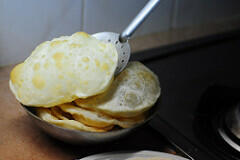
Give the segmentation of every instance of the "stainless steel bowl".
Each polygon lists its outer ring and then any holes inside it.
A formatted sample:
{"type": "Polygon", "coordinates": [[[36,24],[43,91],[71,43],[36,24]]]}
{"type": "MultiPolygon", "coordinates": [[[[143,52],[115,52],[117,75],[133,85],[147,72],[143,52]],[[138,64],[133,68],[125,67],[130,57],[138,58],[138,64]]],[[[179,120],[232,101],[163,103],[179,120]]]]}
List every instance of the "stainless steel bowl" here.
{"type": "Polygon", "coordinates": [[[137,129],[141,126],[145,124],[154,117],[154,116],[157,112],[157,110],[159,106],[159,99],[158,102],[149,110],[146,118],[144,122],[138,124],[131,128],[123,129],[119,129],[106,132],[96,133],[98,132],[91,132],[75,130],[68,129],[57,126],[44,121],[38,117],[35,113],[35,108],[33,107],[29,107],[22,105],[23,107],[31,118],[34,123],[44,131],[51,136],[62,141],[73,144],[79,144],[84,145],[89,144],[93,144],[110,141],[118,139],[123,137],[131,133],[137,129]]]}

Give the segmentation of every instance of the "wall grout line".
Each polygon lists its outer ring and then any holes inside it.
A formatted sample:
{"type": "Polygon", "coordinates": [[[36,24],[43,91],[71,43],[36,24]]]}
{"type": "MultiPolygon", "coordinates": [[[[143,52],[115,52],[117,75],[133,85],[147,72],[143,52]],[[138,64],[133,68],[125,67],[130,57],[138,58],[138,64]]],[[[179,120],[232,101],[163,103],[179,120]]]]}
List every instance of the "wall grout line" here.
{"type": "Polygon", "coordinates": [[[174,21],[176,21],[177,11],[178,7],[177,9],[177,0],[173,0],[172,9],[171,8],[172,12],[171,10],[170,21],[170,29],[171,31],[174,27],[173,24],[174,26],[174,21]]]}
{"type": "Polygon", "coordinates": [[[80,5],[82,5],[81,10],[81,20],[80,21],[81,25],[80,30],[83,31],[84,31],[84,14],[85,4],[85,0],[82,0],[82,4],[80,5]]]}

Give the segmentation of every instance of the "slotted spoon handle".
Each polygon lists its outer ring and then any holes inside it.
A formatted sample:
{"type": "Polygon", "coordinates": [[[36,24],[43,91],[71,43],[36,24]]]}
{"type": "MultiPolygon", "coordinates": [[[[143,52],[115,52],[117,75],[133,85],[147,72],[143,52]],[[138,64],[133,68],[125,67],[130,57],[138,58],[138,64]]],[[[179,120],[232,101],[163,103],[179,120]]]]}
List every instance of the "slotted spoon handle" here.
{"type": "Polygon", "coordinates": [[[149,0],[147,4],[145,6],[132,21],[124,30],[120,35],[119,37],[119,41],[123,43],[127,41],[132,35],[136,30],[143,22],[146,18],[157,5],[160,1],[161,0],[149,0]]]}

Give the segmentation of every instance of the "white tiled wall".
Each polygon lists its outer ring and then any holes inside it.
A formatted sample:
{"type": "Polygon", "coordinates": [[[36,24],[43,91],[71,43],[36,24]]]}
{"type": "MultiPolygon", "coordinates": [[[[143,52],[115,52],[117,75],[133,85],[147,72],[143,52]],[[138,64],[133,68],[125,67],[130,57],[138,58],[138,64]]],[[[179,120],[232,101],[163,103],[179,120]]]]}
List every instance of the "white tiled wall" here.
{"type": "Polygon", "coordinates": [[[174,10],[173,22],[172,24],[173,28],[179,28],[194,25],[202,24],[207,23],[218,22],[230,19],[240,19],[240,1],[238,0],[176,0],[174,10]]]}
{"type": "MultiPolygon", "coordinates": [[[[82,30],[90,33],[94,33],[102,31],[107,31],[120,32],[125,28],[147,1],[148,0],[63,0],[43,0],[39,1],[35,0],[12,1],[6,0],[0,0],[0,66],[17,63],[24,60],[38,44],[43,41],[52,39],[61,35],[70,35],[75,32],[82,30]]],[[[172,29],[207,23],[211,23],[217,21],[221,21],[229,19],[240,19],[240,0],[161,0],[160,4],[135,34],[135,36],[156,32],[166,31],[172,29]]]]}
{"type": "MultiPolygon", "coordinates": [[[[146,0],[101,0],[95,1],[97,0],[86,0],[84,4],[84,30],[89,33],[93,33],[105,31],[111,31],[115,32],[120,33],[124,30],[131,21],[144,6],[148,1],[146,0]]],[[[143,25],[138,29],[135,35],[141,35],[154,32],[164,31],[170,28],[171,22],[171,13],[173,2],[173,0],[162,0],[161,4],[155,8],[154,12],[150,15],[143,25]]]]}
{"type": "Polygon", "coordinates": [[[62,35],[68,35],[79,30],[81,26],[81,8],[82,2],[77,0],[25,0],[21,1],[15,0],[0,0],[0,66],[9,64],[13,64],[24,60],[38,44],[42,42],[53,38],[54,37],[62,35]]]}

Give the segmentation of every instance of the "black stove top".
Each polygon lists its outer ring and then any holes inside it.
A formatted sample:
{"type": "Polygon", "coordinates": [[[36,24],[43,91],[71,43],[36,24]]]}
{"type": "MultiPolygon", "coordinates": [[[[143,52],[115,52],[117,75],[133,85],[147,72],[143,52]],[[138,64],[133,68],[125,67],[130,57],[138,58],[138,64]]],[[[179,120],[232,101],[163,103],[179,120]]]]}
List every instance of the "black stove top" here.
{"type": "Polygon", "coordinates": [[[161,133],[164,136],[169,139],[172,143],[195,160],[208,160],[221,159],[225,160],[232,159],[240,159],[239,152],[235,150],[225,143],[219,133],[219,128],[225,128],[223,121],[221,117],[232,107],[238,100],[236,95],[240,95],[240,31],[233,32],[187,42],[149,51],[132,56],[132,60],[140,60],[155,72],[159,77],[162,89],[162,101],[157,117],[151,121],[150,125],[161,133]]]}
{"type": "Polygon", "coordinates": [[[219,155],[224,159],[229,159],[240,160],[240,154],[239,150],[240,146],[239,139],[233,135],[230,129],[226,125],[226,116],[231,109],[237,106],[240,101],[240,89],[220,86],[213,86],[208,89],[202,98],[200,105],[196,112],[196,116],[194,124],[194,130],[196,135],[203,144],[212,152],[219,155]],[[205,132],[205,137],[200,133],[205,132]]]}

